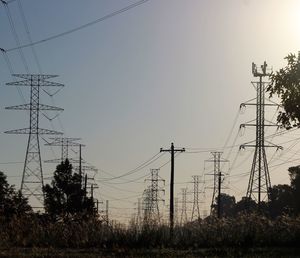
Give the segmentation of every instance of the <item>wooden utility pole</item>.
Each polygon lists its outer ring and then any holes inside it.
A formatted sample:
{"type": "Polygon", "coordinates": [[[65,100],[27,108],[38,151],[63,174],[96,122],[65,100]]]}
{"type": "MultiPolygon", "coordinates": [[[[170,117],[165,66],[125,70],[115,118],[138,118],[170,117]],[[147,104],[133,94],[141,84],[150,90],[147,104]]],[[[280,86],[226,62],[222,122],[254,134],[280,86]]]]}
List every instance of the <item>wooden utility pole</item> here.
{"type": "Polygon", "coordinates": [[[169,149],[165,149],[161,148],[160,151],[161,152],[169,152],[171,155],[171,171],[170,188],[170,228],[170,237],[173,238],[174,220],[174,168],[175,152],[185,152],[185,148],[175,149],[173,143],[171,143],[171,148],[169,149]]]}

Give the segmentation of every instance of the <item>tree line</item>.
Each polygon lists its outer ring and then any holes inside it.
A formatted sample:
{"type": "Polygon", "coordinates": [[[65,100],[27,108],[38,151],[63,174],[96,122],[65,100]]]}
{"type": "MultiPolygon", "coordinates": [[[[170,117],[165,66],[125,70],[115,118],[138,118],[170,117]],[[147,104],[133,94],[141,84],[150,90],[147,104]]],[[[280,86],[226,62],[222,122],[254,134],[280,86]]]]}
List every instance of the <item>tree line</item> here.
{"type": "MultiPolygon", "coordinates": [[[[53,221],[64,220],[86,217],[97,217],[97,212],[94,201],[92,197],[87,196],[87,191],[82,184],[82,176],[78,173],[74,172],[72,165],[67,158],[66,160],[57,166],[52,180],[50,184],[46,184],[43,188],[44,196],[44,202],[45,214],[44,216],[53,221]]],[[[13,185],[9,185],[6,175],[0,171],[0,216],[4,217],[8,220],[13,217],[27,215],[33,215],[34,213],[32,208],[28,203],[28,199],[23,196],[22,195],[20,190],[17,191],[13,185]]]]}
{"type": "MultiPolygon", "coordinates": [[[[234,217],[241,213],[255,213],[259,212],[273,219],[282,215],[295,216],[300,215],[300,166],[295,166],[288,169],[290,180],[290,185],[284,184],[274,185],[269,189],[269,193],[268,200],[261,202],[260,207],[258,205],[255,201],[248,197],[244,197],[239,201],[237,202],[234,196],[231,196],[227,194],[221,194],[221,205],[220,203],[221,216],[226,217],[234,217]]],[[[212,213],[214,216],[217,212],[217,205],[213,205],[212,209],[212,213]]]]}

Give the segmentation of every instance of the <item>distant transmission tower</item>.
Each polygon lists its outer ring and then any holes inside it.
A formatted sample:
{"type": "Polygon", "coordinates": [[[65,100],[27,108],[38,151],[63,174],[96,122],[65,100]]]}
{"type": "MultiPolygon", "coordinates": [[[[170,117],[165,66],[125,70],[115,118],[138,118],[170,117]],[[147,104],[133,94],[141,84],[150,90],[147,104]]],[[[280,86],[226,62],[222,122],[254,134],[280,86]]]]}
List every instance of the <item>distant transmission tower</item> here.
{"type": "Polygon", "coordinates": [[[191,219],[192,220],[194,219],[194,215],[197,219],[201,219],[200,218],[199,195],[204,192],[202,191],[200,191],[199,186],[200,183],[203,183],[203,181],[201,181],[201,176],[195,175],[192,176],[193,180],[193,200],[193,205],[191,219]]]}
{"type": "Polygon", "coordinates": [[[63,162],[67,159],[69,159],[69,148],[72,147],[76,146],[80,146],[80,143],[76,142],[82,139],[78,138],[74,138],[60,137],[56,137],[54,138],[50,138],[51,142],[46,143],[45,146],[56,146],[61,147],[61,157],[60,159],[56,159],[44,161],[47,163],[57,163],[63,162]]]}
{"type": "Polygon", "coordinates": [[[248,186],[247,191],[247,197],[252,198],[257,201],[259,206],[262,200],[266,198],[269,199],[269,191],[271,184],[265,149],[265,147],[271,147],[282,148],[279,146],[275,145],[270,142],[266,146],[265,141],[265,126],[278,126],[270,121],[268,121],[269,123],[265,125],[265,106],[277,106],[279,105],[270,101],[272,103],[265,103],[265,92],[269,82],[264,82],[262,78],[267,77],[271,74],[267,70],[267,64],[265,61],[259,70],[256,65],[252,62],[252,72],[254,77],[259,77],[259,82],[251,82],[257,91],[256,103],[249,103],[251,102],[242,103],[241,106],[254,105],[256,106],[256,123],[254,124],[250,122],[241,125],[241,127],[252,126],[256,126],[256,140],[242,145],[240,148],[251,147],[255,148],[248,186]]]}
{"type": "Polygon", "coordinates": [[[179,221],[179,209],[178,202],[179,202],[178,198],[175,198],[174,201],[175,201],[174,204],[174,221],[175,225],[178,225],[179,221]]]}
{"type": "Polygon", "coordinates": [[[143,206],[144,224],[149,224],[149,223],[151,219],[151,192],[150,188],[148,188],[144,190],[143,195],[143,206]]]}
{"type": "Polygon", "coordinates": [[[24,79],[24,80],[8,83],[5,85],[24,86],[29,86],[31,90],[30,93],[30,103],[26,104],[8,107],[5,109],[16,110],[26,110],[30,111],[30,123],[28,128],[7,131],[4,133],[13,134],[29,134],[26,154],[21,185],[21,191],[24,196],[30,199],[30,203],[34,199],[38,200],[39,203],[43,204],[44,199],[43,190],[43,174],[42,167],[40,150],[39,135],[45,134],[50,135],[56,135],[61,133],[53,130],[43,129],[39,128],[39,119],[40,111],[62,111],[63,109],[57,107],[41,104],[40,103],[40,93],[41,87],[63,87],[63,84],[48,81],[48,79],[58,77],[55,75],[45,75],[39,74],[35,75],[31,74],[14,74],[13,76],[24,79]]]}
{"type": "Polygon", "coordinates": [[[208,174],[214,176],[214,182],[212,199],[211,204],[211,214],[213,214],[213,209],[216,204],[217,208],[217,217],[220,218],[221,216],[221,192],[222,178],[224,175],[221,171],[221,162],[228,162],[227,160],[221,159],[222,152],[211,152],[212,156],[213,154],[213,159],[206,160],[206,162],[213,162],[214,164],[214,169],[213,174],[208,174]],[[217,201],[216,199],[217,196],[217,201]]]}
{"type": "Polygon", "coordinates": [[[187,188],[181,188],[181,212],[180,225],[184,225],[187,221],[187,188]]]}
{"type": "Polygon", "coordinates": [[[164,191],[163,187],[159,186],[159,182],[166,182],[161,178],[159,176],[159,169],[151,169],[151,178],[146,179],[146,181],[150,181],[151,183],[148,194],[148,202],[149,202],[147,207],[148,216],[147,221],[151,220],[153,222],[160,222],[159,202],[164,202],[164,199],[161,198],[160,193],[164,193],[164,191]]]}
{"type": "Polygon", "coordinates": [[[138,226],[140,226],[142,223],[142,211],[141,202],[141,198],[138,198],[137,207],[136,219],[135,221],[138,226]]]}

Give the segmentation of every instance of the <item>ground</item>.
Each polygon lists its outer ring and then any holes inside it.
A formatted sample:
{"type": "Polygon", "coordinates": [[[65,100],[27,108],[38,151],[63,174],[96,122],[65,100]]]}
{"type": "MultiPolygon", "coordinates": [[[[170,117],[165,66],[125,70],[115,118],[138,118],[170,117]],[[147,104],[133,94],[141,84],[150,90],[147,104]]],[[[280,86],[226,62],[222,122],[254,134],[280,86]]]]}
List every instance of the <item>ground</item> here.
{"type": "Polygon", "coordinates": [[[0,252],[0,257],[22,258],[20,257],[45,258],[59,257],[64,258],[94,258],[99,257],[103,258],[118,257],[147,257],[151,258],[158,257],[184,257],[188,258],[197,257],[273,257],[300,257],[300,248],[255,248],[247,249],[227,248],[209,249],[187,250],[161,249],[145,250],[124,250],[122,249],[116,250],[82,249],[43,249],[39,248],[25,249],[16,248],[14,249],[2,249],[0,252]]]}

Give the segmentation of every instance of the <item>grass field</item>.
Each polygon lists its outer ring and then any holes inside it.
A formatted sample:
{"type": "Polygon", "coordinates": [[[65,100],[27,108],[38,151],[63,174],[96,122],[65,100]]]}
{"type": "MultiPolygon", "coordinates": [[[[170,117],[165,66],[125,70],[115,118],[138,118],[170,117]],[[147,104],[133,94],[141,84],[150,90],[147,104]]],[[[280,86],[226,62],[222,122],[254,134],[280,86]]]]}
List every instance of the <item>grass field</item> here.
{"type": "Polygon", "coordinates": [[[300,257],[300,248],[261,248],[239,249],[232,249],[228,248],[224,249],[220,248],[216,249],[181,250],[166,249],[138,250],[126,250],[122,249],[116,250],[105,250],[105,251],[97,249],[22,249],[15,248],[17,249],[6,249],[0,250],[0,257],[23,258],[21,257],[38,258],[50,258],[54,257],[69,258],[77,258],[120,257],[143,257],[147,258],[162,257],[185,257],[189,258],[196,257],[265,257],[300,257]]]}

